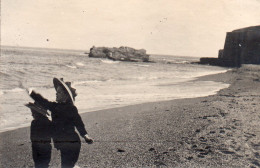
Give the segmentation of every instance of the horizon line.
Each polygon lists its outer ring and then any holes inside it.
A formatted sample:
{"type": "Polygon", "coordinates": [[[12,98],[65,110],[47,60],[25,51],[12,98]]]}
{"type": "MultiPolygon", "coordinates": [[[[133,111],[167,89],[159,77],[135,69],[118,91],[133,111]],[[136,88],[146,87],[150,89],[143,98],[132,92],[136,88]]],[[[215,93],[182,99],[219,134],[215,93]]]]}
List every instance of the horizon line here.
{"type": "MultiPolygon", "coordinates": [[[[45,49],[60,50],[68,50],[77,51],[88,52],[91,50],[87,49],[89,50],[80,49],[76,49],[62,48],[53,48],[55,47],[51,48],[42,47],[26,46],[20,46],[4,45],[0,45],[0,49],[1,51],[1,47],[7,47],[22,48],[31,48],[44,50],[45,49]]],[[[151,53],[147,54],[150,55],[155,55],[170,56],[176,56],[191,57],[196,57],[200,58],[204,56],[197,56],[183,55],[169,54],[165,54],[151,53]]],[[[103,45],[102,47],[104,47],[103,45]]],[[[133,48],[132,46],[131,48],[133,48]]]]}

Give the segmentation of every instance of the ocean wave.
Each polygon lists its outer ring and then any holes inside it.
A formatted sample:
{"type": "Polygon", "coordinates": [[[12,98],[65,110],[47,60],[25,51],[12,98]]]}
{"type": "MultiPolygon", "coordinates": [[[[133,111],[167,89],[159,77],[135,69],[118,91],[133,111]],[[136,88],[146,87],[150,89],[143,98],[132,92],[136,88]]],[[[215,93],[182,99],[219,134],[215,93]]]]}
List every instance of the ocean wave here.
{"type": "Polygon", "coordinates": [[[0,90],[0,95],[10,92],[21,92],[25,90],[21,88],[16,87],[18,88],[16,88],[7,90],[0,90]]]}
{"type": "Polygon", "coordinates": [[[131,80],[129,81],[137,80],[141,81],[146,80],[151,80],[164,79],[164,77],[152,76],[137,76],[135,77],[124,77],[126,78],[122,77],[118,78],[118,80],[122,80],[124,81],[131,80]]]}
{"type": "Polygon", "coordinates": [[[180,61],[174,60],[176,61],[166,61],[166,64],[191,64],[191,62],[189,61],[180,61]]]}
{"type": "Polygon", "coordinates": [[[4,72],[0,72],[0,76],[3,77],[9,77],[10,75],[4,72]]]}
{"type": "Polygon", "coordinates": [[[151,80],[162,79],[162,77],[153,76],[151,77],[137,77],[131,79],[144,80],[151,80]]]}
{"type": "Polygon", "coordinates": [[[190,62],[188,61],[176,61],[177,64],[190,64],[190,62]]]}
{"type": "Polygon", "coordinates": [[[45,85],[37,86],[37,88],[33,87],[35,88],[31,88],[34,90],[35,89],[52,89],[54,87],[51,83],[50,85],[45,85]]]}
{"type": "Polygon", "coordinates": [[[70,68],[75,69],[78,67],[70,65],[64,65],[70,68]]]}
{"type": "Polygon", "coordinates": [[[217,74],[224,73],[230,70],[231,69],[223,69],[225,70],[220,70],[208,72],[202,72],[198,74],[195,76],[196,78],[199,77],[209,75],[217,74]]]}
{"type": "Polygon", "coordinates": [[[8,63],[8,64],[13,65],[29,65],[33,63],[29,62],[19,62],[15,61],[11,61],[9,62],[8,63]]]}
{"type": "Polygon", "coordinates": [[[85,64],[81,62],[77,62],[76,65],[81,66],[85,66],[85,64]]]}
{"type": "Polygon", "coordinates": [[[85,85],[96,83],[106,82],[119,81],[139,81],[152,80],[165,79],[165,77],[151,76],[137,76],[135,77],[120,77],[108,79],[96,79],[90,80],[80,81],[76,81],[71,84],[74,85],[82,85],[80,86],[85,85]]]}
{"type": "MultiPolygon", "coordinates": [[[[5,94],[10,93],[25,92],[26,90],[25,88],[15,87],[17,88],[2,90],[0,90],[0,95],[1,95],[5,94]]],[[[30,87],[27,89],[31,91],[33,90],[44,89],[44,90],[48,89],[52,89],[53,87],[54,86],[44,85],[46,86],[31,87],[30,87]]]]}
{"type": "Polygon", "coordinates": [[[21,70],[15,70],[17,71],[13,74],[15,74],[19,76],[26,74],[27,73],[21,70]]]}
{"type": "Polygon", "coordinates": [[[7,91],[12,92],[21,92],[25,90],[21,88],[20,88],[15,88],[7,91]]]}
{"type": "Polygon", "coordinates": [[[115,64],[121,62],[119,61],[115,61],[107,59],[101,59],[101,62],[108,64],[115,64]]]}
{"type": "Polygon", "coordinates": [[[150,67],[150,65],[142,64],[134,64],[134,65],[142,67],[150,67]]]}
{"type": "Polygon", "coordinates": [[[98,83],[107,81],[109,80],[87,80],[85,81],[76,81],[72,83],[73,86],[82,85],[80,86],[94,83],[98,83]]]}

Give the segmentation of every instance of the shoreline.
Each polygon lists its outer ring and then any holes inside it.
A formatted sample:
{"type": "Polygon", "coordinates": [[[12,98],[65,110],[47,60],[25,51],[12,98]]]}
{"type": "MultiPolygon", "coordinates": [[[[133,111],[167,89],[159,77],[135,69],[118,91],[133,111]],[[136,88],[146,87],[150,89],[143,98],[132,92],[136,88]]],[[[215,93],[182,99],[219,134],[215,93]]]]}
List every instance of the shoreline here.
{"type": "MultiPolygon", "coordinates": [[[[165,100],[151,101],[138,103],[134,103],[118,105],[112,105],[112,107],[94,107],[90,109],[79,109],[80,116],[81,115],[87,113],[89,113],[101,111],[118,108],[121,108],[131,106],[139,105],[148,103],[152,103],[168,101],[179,100],[183,99],[187,99],[187,98],[173,98],[171,99],[165,100]]],[[[223,71],[212,74],[205,75],[196,77],[194,77],[188,81],[185,82],[202,81],[208,81],[219,82],[229,84],[225,81],[219,81],[214,79],[214,76],[213,78],[209,80],[205,80],[205,79],[209,79],[209,77],[220,74],[223,74],[229,71],[231,69],[227,69],[224,73],[223,71]]],[[[11,127],[3,128],[1,131],[0,129],[0,133],[3,133],[8,131],[12,131],[17,129],[29,127],[30,125],[30,123],[22,123],[18,125],[20,126],[9,126],[11,127]]],[[[203,97],[209,96],[217,94],[218,91],[212,91],[212,93],[208,93],[208,95],[204,96],[192,97],[188,97],[188,100],[189,99],[203,97]]],[[[226,88],[225,86],[224,90],[226,88]]],[[[174,85],[173,86],[174,88],[174,85]]]]}
{"type": "MultiPolygon", "coordinates": [[[[205,97],[180,99],[158,102],[147,103],[103,110],[81,114],[83,120],[89,135],[95,139],[94,144],[90,145],[83,143],[79,159],[77,164],[81,167],[143,167],[147,166],[152,167],[156,166],[177,167],[256,167],[260,165],[259,157],[260,143],[260,130],[255,128],[260,128],[259,113],[260,87],[259,76],[260,67],[256,66],[248,66],[238,69],[234,69],[225,73],[200,77],[196,80],[215,80],[232,84],[227,88],[220,90],[217,94],[205,97]]],[[[0,133],[0,147],[1,167],[28,167],[33,166],[30,144],[30,132],[29,127],[0,133]]],[[[53,148],[51,166],[55,167],[59,166],[60,158],[55,148],[53,148]]]]}

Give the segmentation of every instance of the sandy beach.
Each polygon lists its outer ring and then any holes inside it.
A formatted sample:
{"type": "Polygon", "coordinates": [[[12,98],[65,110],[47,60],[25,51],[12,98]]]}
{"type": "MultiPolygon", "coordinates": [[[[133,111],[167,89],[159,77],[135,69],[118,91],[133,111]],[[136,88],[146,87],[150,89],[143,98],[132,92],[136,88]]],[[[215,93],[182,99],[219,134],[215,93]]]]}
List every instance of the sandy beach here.
{"type": "MultiPolygon", "coordinates": [[[[206,97],[176,100],[152,103],[148,103],[87,113],[81,115],[90,136],[96,140],[91,146],[83,142],[79,159],[77,163],[78,167],[157,167],[155,166],[167,167],[260,167],[260,98],[260,66],[246,65],[241,68],[231,70],[225,73],[201,77],[197,80],[225,82],[230,84],[230,87],[219,91],[216,95],[206,97]]],[[[23,167],[33,167],[33,162],[31,153],[30,132],[30,128],[28,127],[6,132],[0,134],[0,166],[4,168],[23,167]]],[[[52,153],[52,159],[50,167],[59,167],[60,159],[57,150],[53,148],[52,153]]]]}

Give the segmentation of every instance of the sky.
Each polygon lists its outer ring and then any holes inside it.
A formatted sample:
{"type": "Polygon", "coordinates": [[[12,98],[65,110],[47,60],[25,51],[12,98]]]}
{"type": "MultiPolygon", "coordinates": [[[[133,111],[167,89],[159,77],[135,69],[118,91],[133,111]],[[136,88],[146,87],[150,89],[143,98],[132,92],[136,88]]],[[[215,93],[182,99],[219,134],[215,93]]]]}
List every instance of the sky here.
{"type": "Polygon", "coordinates": [[[154,0],[50,0],[1,0],[1,45],[52,48],[77,49],[88,50],[94,45],[97,47],[101,46],[112,47],[128,46],[138,49],[146,49],[148,54],[157,54],[206,57],[217,57],[218,50],[223,48],[225,40],[226,33],[239,28],[260,25],[260,0],[154,0]]]}

